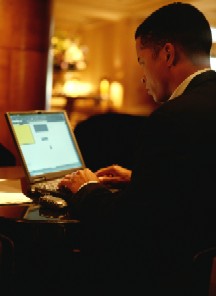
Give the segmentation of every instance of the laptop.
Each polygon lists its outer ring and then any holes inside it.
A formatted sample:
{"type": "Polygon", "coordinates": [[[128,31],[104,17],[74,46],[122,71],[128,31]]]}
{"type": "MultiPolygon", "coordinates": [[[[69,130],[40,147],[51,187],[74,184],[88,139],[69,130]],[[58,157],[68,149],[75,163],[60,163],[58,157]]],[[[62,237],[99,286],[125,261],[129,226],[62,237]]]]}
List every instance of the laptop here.
{"type": "Polygon", "coordinates": [[[68,117],[65,111],[53,111],[35,110],[37,111],[11,112],[6,112],[5,115],[7,122],[24,169],[27,195],[32,197],[57,192],[56,196],[58,196],[58,189],[57,185],[62,177],[77,170],[85,168],[85,164],[80,150],[74,134],[71,128],[68,117]]]}

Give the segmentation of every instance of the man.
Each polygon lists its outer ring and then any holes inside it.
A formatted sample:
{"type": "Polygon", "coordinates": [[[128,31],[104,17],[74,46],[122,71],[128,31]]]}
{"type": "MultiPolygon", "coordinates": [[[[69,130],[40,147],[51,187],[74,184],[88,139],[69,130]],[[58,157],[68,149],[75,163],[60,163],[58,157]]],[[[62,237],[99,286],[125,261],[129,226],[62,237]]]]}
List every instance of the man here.
{"type": "Polygon", "coordinates": [[[216,73],[210,69],[210,52],[212,41],[210,26],[203,14],[190,4],[175,2],[157,10],[144,20],[137,29],[135,35],[138,61],[143,69],[143,81],[149,94],[162,105],[150,115],[143,132],[132,171],[115,165],[100,170],[94,173],[88,169],[81,170],[62,179],[60,186],[66,186],[73,192],[69,203],[84,225],[84,249],[87,245],[86,252],[100,271],[94,275],[104,287],[117,284],[120,292],[132,289],[132,295],[194,295],[198,295],[198,291],[192,290],[198,287],[193,265],[193,256],[199,251],[215,242],[215,216],[216,134],[216,73]],[[108,188],[112,184],[125,183],[125,189],[113,194],[108,188]]]}

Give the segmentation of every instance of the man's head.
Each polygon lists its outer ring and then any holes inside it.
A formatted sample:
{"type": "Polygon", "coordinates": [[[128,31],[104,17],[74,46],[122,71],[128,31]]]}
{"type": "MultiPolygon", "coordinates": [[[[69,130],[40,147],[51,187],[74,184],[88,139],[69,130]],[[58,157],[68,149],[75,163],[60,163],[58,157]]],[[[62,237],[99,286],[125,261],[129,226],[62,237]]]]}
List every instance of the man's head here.
{"type": "Polygon", "coordinates": [[[189,4],[178,2],[174,2],[174,3],[164,6],[154,12],[140,24],[135,33],[135,38],[140,37],[142,42],[143,46],[156,48],[157,46],[161,47],[168,42],[179,45],[189,56],[192,55],[201,53],[209,55],[211,50],[212,40],[211,32],[209,24],[202,12],[193,6],[189,4]]]}
{"type": "Polygon", "coordinates": [[[157,89],[152,89],[152,85],[147,85],[147,88],[156,101],[162,102],[167,100],[176,86],[184,80],[189,75],[198,70],[209,66],[210,56],[210,52],[212,44],[212,38],[210,26],[203,13],[193,6],[189,4],[179,2],[175,2],[160,8],[154,12],[139,25],[135,33],[137,49],[138,60],[144,69],[144,82],[148,84],[148,78],[152,79],[157,89]],[[148,66],[150,51],[155,62],[148,66]],[[151,70],[157,71],[157,76],[151,77],[151,70]],[[172,81],[171,75],[175,76],[176,73],[176,81],[172,81]],[[161,81],[157,81],[159,78],[158,73],[161,81]],[[150,69],[150,66],[155,68],[150,69]]]}

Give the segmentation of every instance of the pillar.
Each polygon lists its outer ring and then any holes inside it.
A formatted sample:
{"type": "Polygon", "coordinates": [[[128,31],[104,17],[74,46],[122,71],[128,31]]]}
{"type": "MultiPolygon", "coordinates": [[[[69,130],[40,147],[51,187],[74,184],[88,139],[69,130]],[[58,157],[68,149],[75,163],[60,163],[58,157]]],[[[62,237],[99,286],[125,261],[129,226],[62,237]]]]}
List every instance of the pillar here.
{"type": "Polygon", "coordinates": [[[0,0],[0,142],[4,145],[17,156],[16,150],[9,132],[4,115],[6,111],[24,111],[38,109],[46,109],[47,89],[48,58],[50,50],[52,21],[52,0],[0,0]]]}

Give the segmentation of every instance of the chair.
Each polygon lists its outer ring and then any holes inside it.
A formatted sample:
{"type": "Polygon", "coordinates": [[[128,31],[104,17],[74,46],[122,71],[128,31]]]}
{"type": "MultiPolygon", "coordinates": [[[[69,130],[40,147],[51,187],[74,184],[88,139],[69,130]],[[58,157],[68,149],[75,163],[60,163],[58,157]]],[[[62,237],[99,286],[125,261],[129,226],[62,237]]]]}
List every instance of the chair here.
{"type": "Polygon", "coordinates": [[[114,164],[119,164],[126,168],[131,169],[133,161],[133,157],[136,150],[136,146],[139,140],[139,134],[145,122],[146,118],[145,116],[134,115],[111,112],[106,112],[108,113],[94,115],[77,124],[74,130],[75,135],[86,164],[86,166],[95,171],[99,168],[114,164]]]}
{"type": "Polygon", "coordinates": [[[199,252],[194,256],[195,274],[195,284],[197,287],[197,295],[202,296],[216,296],[216,246],[214,247],[208,248],[203,250],[199,252]]]}
{"type": "Polygon", "coordinates": [[[16,164],[16,159],[12,152],[7,149],[4,145],[0,143],[0,166],[15,166],[16,164]]]}
{"type": "Polygon", "coordinates": [[[0,295],[4,290],[6,294],[7,295],[11,295],[8,293],[12,292],[13,286],[13,279],[15,268],[15,263],[14,244],[12,240],[12,239],[7,236],[3,234],[0,234],[0,295]]]}

